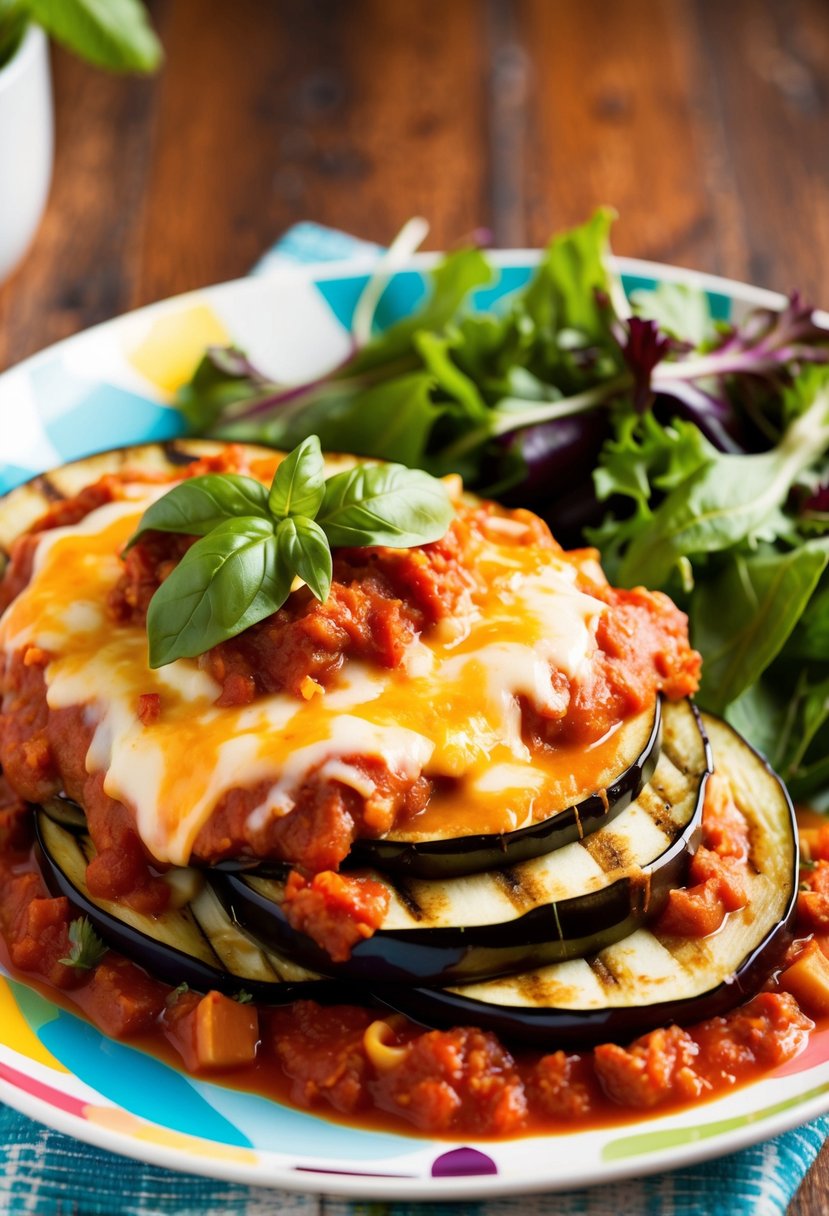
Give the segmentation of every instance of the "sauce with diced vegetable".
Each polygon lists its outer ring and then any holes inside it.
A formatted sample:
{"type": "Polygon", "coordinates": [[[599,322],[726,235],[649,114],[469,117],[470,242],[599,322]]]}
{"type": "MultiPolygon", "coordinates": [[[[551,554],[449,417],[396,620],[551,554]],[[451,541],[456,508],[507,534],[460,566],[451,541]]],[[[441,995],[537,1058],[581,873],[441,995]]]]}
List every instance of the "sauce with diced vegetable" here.
{"type": "MultiPolygon", "coordinates": [[[[306,1000],[281,1008],[267,1008],[212,992],[205,995],[159,983],[130,961],[108,950],[89,968],[67,965],[74,912],[66,899],[51,896],[39,874],[30,839],[30,812],[0,781],[0,919],[3,963],[65,1005],[79,1009],[107,1035],[125,1039],[195,1073],[350,1122],[439,1135],[502,1137],[541,1131],[571,1131],[679,1109],[760,1077],[804,1051],[814,1026],[829,1017],[829,921],[814,922],[814,908],[803,891],[798,939],[776,980],[743,1006],[693,1026],[657,1029],[628,1044],[605,1043],[590,1051],[514,1052],[493,1034],[471,1027],[426,1031],[401,1016],[354,1005],[325,1006],[306,1000]]],[[[717,856],[738,857],[744,828],[728,802],[714,795],[707,805],[706,840],[717,856]]],[[[804,828],[805,849],[817,865],[802,872],[809,890],[819,894],[829,865],[829,827],[804,828]]]]}

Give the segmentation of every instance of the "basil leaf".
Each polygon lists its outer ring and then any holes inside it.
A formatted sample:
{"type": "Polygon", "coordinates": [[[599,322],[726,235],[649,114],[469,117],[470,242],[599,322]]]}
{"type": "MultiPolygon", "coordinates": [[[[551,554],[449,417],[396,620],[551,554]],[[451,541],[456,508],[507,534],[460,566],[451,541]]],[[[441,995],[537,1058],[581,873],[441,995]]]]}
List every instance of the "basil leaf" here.
{"type": "Polygon", "coordinates": [[[718,574],[698,583],[691,598],[692,641],[703,655],[703,673],[699,696],[700,703],[718,714],[756,681],[781,650],[809,600],[829,560],[829,546],[816,542],[785,553],[762,551],[752,555],[734,554],[718,574]]]}
{"type": "Polygon", "coordinates": [[[319,437],[311,434],[299,444],[282,462],[277,468],[268,498],[268,505],[271,512],[277,518],[299,515],[313,519],[323,501],[325,480],[324,462],[319,437]]]}
{"type": "Polygon", "coordinates": [[[299,575],[305,582],[319,601],[324,602],[329,595],[332,578],[332,557],[328,541],[321,527],[313,520],[301,516],[285,518],[278,526],[276,533],[278,558],[282,567],[299,575]]]}
{"type": "Polygon", "coordinates": [[[125,551],[129,549],[149,530],[204,536],[220,523],[242,516],[253,516],[269,520],[268,493],[264,486],[252,478],[232,473],[204,475],[187,480],[175,486],[149,507],[142,517],[138,530],[130,539],[125,551]]]}
{"type": "Polygon", "coordinates": [[[32,18],[60,43],[97,66],[115,71],[152,72],[158,67],[163,56],[161,45],[149,23],[146,11],[140,0],[26,0],[27,8],[32,18]]]}
{"type": "Polygon", "coordinates": [[[178,659],[198,656],[275,612],[285,601],[290,591],[294,573],[283,568],[277,559],[277,544],[272,525],[255,515],[224,521],[191,547],[151,599],[147,619],[151,667],[156,668],[178,659]]]}
{"type": "Polygon", "coordinates": [[[445,534],[453,515],[453,510],[445,485],[423,472],[398,465],[367,466],[362,465],[332,477],[326,482],[325,495],[317,520],[332,546],[390,545],[397,547],[407,547],[435,541],[445,534]]]}

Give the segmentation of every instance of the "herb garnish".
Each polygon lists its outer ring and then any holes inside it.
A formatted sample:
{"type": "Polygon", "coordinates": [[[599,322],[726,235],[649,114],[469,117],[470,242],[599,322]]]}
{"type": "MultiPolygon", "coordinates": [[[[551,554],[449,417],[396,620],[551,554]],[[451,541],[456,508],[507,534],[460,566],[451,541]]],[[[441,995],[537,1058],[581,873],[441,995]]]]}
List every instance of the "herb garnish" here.
{"type": "Polygon", "coordinates": [[[313,434],[300,443],[277,468],[270,490],[252,478],[233,473],[209,474],[182,482],[156,501],[145,513],[128,549],[150,529],[200,536],[152,597],[147,617],[151,667],[156,668],[180,658],[196,657],[277,611],[286,601],[296,576],[303,580],[317,599],[324,602],[330,591],[332,575],[331,547],[380,545],[403,548],[431,542],[444,535],[454,513],[445,485],[426,473],[397,465],[357,466],[326,479],[319,438],[313,434]]]}
{"type": "Polygon", "coordinates": [[[73,920],[70,924],[68,932],[70,944],[70,951],[68,956],[59,960],[62,965],[81,970],[90,970],[97,966],[107,952],[108,948],[102,941],[95,931],[87,917],[83,917],[73,920]]]}

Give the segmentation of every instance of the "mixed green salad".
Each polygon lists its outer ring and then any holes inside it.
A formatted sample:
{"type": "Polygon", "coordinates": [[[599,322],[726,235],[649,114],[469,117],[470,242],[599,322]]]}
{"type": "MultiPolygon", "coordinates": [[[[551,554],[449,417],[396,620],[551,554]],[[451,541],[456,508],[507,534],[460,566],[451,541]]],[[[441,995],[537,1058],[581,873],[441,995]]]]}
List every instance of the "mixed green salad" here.
{"type": "Polygon", "coordinates": [[[383,278],[369,282],[355,316],[351,354],[342,364],[321,378],[297,386],[272,383],[236,348],[210,348],[177,401],[193,432],[290,448],[314,433],[325,447],[398,462],[439,475],[459,471],[470,488],[544,515],[561,543],[597,545],[609,578],[619,585],[664,588],[689,614],[693,642],[705,659],[699,703],[724,716],[762,750],[787,781],[793,796],[829,811],[829,331],[795,293],[780,311],[755,309],[737,324],[715,320],[707,294],[668,282],[627,299],[609,258],[610,211],[599,210],[585,225],[553,238],[530,281],[488,313],[475,309],[475,293],[495,281],[499,272],[481,249],[469,248],[447,254],[431,272],[430,292],[418,310],[379,333],[373,323],[383,278]]]}

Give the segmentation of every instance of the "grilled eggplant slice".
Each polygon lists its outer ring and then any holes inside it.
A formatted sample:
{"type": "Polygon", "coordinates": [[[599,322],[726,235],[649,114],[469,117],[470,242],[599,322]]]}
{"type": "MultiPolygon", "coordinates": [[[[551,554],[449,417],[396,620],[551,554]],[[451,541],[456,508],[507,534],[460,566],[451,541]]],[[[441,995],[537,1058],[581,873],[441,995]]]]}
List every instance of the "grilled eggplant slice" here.
{"type": "Polygon", "coordinates": [[[737,805],[750,824],[749,902],[744,909],[729,914],[721,930],[707,938],[658,937],[646,927],[588,957],[483,983],[444,990],[374,990],[391,1007],[430,1026],[469,1024],[492,1030],[506,1038],[553,1049],[589,1046],[601,1041],[625,1040],[673,1021],[685,1026],[725,1012],[755,993],[781,961],[792,939],[797,893],[797,837],[792,806],[782,781],[730,725],[704,714],[702,722],[712,744],[716,772],[725,774],[737,805]]]}
{"type": "Polygon", "coordinates": [[[145,968],[151,974],[175,986],[183,982],[199,990],[217,989],[233,996],[243,989],[263,1003],[280,1004],[304,997],[322,998],[328,986],[320,977],[261,947],[232,921],[221,902],[200,874],[190,870],[175,872],[180,880],[173,892],[184,900],[179,907],[172,907],[159,916],[144,915],[123,904],[94,898],[86,887],[85,870],[95,853],[89,835],[64,826],[40,809],[35,816],[42,871],[48,886],[57,894],[65,895],[73,906],[88,917],[105,942],[145,968]]]}
{"type": "Polygon", "coordinates": [[[661,702],[657,699],[652,708],[622,724],[619,730],[615,772],[598,773],[593,789],[538,822],[508,833],[439,836],[418,831],[415,824],[406,830],[397,830],[380,839],[363,839],[355,842],[349,857],[349,864],[372,866],[384,871],[425,878],[450,878],[513,865],[581,840],[590,833],[605,826],[637,798],[655,770],[661,742],[661,702]]]}
{"type": "MultiPolygon", "coordinates": [[[[4,570],[13,541],[29,528],[52,507],[66,499],[72,497],[104,475],[127,469],[170,475],[199,459],[219,454],[228,447],[225,442],[192,438],[180,438],[161,443],[127,446],[82,458],[35,477],[0,498],[0,575],[4,570]]],[[[326,455],[327,472],[332,473],[354,465],[356,457],[338,454],[326,455]]],[[[253,444],[244,444],[245,451],[253,457],[272,458],[273,449],[253,444]]]]}
{"type": "Polygon", "coordinates": [[[664,707],[664,744],[653,778],[639,797],[614,823],[580,841],[520,865],[448,881],[387,879],[372,871],[370,877],[384,883],[390,895],[390,908],[378,932],[355,947],[349,962],[334,964],[312,939],[290,927],[282,908],[284,882],[248,875],[221,875],[215,880],[238,924],[301,964],[330,975],[408,984],[489,977],[573,958],[622,939],[660,910],[671,887],[681,884],[699,839],[704,788],[710,768],[709,751],[694,707],[686,701],[664,707]]]}

